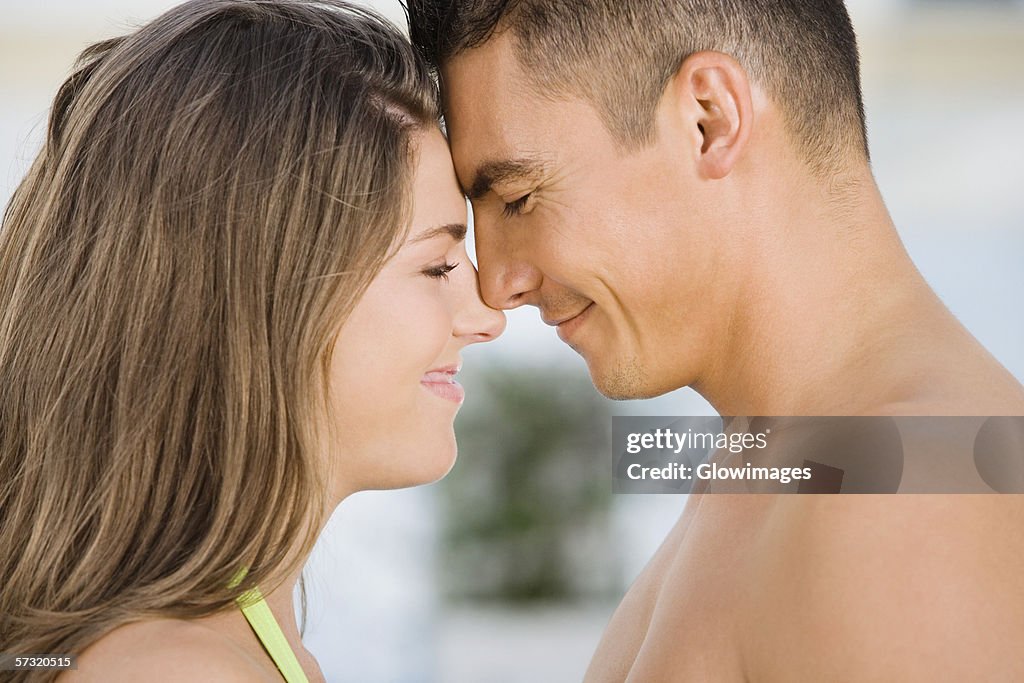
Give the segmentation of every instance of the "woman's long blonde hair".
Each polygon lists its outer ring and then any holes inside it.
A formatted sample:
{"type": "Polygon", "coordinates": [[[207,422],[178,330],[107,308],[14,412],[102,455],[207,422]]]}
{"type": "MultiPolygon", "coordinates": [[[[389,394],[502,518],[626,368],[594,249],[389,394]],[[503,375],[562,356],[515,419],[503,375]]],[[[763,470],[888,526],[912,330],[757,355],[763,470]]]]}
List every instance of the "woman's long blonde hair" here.
{"type": "Polygon", "coordinates": [[[0,653],[76,653],[118,625],[149,617],[195,618],[224,610],[247,588],[293,571],[286,559],[306,556],[324,519],[327,483],[320,431],[328,417],[327,372],[338,327],[403,235],[408,220],[416,129],[437,124],[438,101],[431,77],[399,32],[376,15],[334,0],[194,0],[129,34],[89,47],[55,98],[44,145],[4,213],[0,243],[0,653]],[[243,584],[226,589],[241,565],[250,568],[243,584]]]}

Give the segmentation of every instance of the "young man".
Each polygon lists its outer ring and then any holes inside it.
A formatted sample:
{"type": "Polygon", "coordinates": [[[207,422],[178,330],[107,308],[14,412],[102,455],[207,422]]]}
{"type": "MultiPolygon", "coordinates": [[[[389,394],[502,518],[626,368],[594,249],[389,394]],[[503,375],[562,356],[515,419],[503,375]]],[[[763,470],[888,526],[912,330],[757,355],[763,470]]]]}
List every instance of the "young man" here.
{"type": "MultiPolygon", "coordinates": [[[[928,287],[904,251],[870,171],[854,31],[841,0],[410,0],[410,30],[416,47],[438,68],[452,153],[459,180],[473,203],[482,295],[495,308],[537,305],[544,320],[585,359],[596,387],[610,398],[643,398],[691,385],[723,415],[1023,415],[1024,388],[970,336],[928,287]]],[[[1024,680],[1024,533],[1024,502],[1017,496],[769,496],[691,495],[680,520],[616,611],[588,671],[588,681],[763,680],[1024,680]]]]}

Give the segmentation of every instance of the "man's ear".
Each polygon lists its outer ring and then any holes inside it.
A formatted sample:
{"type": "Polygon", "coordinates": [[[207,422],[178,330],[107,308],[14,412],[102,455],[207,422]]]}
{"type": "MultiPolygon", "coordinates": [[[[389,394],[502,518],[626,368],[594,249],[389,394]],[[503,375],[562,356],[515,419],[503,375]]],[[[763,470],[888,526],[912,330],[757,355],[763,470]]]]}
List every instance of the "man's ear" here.
{"type": "Polygon", "coordinates": [[[734,58],[721,52],[703,51],[691,55],[683,61],[673,79],[674,105],[678,107],[685,124],[691,129],[686,138],[694,141],[694,154],[700,174],[709,179],[722,179],[730,173],[745,149],[752,132],[754,111],[750,83],[746,72],[734,58]]]}

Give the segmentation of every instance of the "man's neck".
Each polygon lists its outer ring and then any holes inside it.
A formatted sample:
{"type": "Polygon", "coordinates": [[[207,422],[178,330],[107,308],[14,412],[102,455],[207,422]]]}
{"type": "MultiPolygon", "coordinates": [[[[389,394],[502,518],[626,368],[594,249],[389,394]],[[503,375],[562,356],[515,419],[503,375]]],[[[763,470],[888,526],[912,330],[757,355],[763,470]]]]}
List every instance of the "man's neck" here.
{"type": "Polygon", "coordinates": [[[1024,409],[1024,390],[980,345],[942,304],[912,263],[900,241],[869,172],[865,169],[840,200],[824,193],[816,199],[807,193],[777,203],[778,213],[765,217],[756,261],[734,303],[734,314],[721,338],[727,341],[714,351],[712,369],[693,386],[723,415],[840,415],[908,413],[995,414],[1024,409]]]}

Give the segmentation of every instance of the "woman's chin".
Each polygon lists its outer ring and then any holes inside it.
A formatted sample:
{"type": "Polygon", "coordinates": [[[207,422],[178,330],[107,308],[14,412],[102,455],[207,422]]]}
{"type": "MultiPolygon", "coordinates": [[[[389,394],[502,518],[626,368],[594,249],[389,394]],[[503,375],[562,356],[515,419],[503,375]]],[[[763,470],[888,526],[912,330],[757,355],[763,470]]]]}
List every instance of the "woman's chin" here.
{"type": "Polygon", "coordinates": [[[422,472],[418,472],[416,480],[406,486],[414,486],[434,483],[444,478],[453,468],[457,458],[457,448],[453,442],[449,447],[436,450],[429,458],[425,458],[423,462],[424,468],[422,472]]]}
{"type": "Polygon", "coordinates": [[[397,420],[392,422],[394,426],[380,427],[370,434],[363,435],[360,443],[350,443],[347,448],[332,451],[334,491],[346,497],[360,491],[403,489],[433,483],[445,477],[454,467],[458,450],[454,427],[451,421],[441,421],[432,417],[429,421],[409,421],[400,426],[397,420]]]}
{"type": "Polygon", "coordinates": [[[429,447],[423,447],[407,454],[418,458],[410,462],[400,469],[395,469],[385,474],[365,488],[379,490],[402,489],[434,483],[442,479],[450,472],[454,465],[457,457],[457,449],[453,438],[449,444],[440,444],[429,447]]]}

